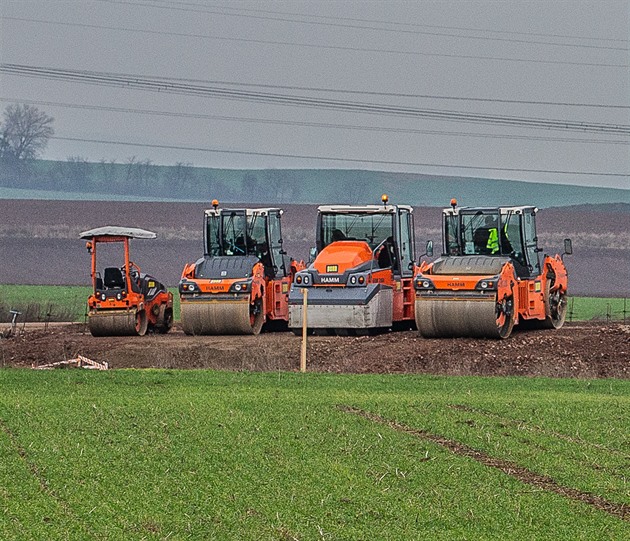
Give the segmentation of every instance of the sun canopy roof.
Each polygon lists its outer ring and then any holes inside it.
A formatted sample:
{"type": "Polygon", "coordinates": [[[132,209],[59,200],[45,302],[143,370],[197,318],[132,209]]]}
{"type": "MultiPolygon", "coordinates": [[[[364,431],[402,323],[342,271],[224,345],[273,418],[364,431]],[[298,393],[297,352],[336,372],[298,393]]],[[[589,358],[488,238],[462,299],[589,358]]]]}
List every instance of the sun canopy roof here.
{"type": "Polygon", "coordinates": [[[155,233],[150,231],[137,228],[113,226],[105,226],[103,227],[96,228],[80,233],[80,238],[85,239],[90,239],[101,236],[121,237],[147,239],[155,239],[158,235],[155,233]]]}

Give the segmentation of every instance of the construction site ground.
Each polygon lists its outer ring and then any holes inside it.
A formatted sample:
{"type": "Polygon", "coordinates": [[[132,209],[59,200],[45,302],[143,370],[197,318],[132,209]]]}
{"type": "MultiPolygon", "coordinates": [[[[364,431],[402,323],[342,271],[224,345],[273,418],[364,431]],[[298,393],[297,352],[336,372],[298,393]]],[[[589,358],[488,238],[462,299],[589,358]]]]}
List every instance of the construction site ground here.
{"type": "MultiPolygon", "coordinates": [[[[416,331],[391,332],[374,336],[308,336],[307,371],[330,373],[406,373],[456,375],[569,377],[578,378],[630,378],[630,325],[619,323],[589,323],[567,323],[561,330],[516,331],[507,340],[469,339],[423,339],[416,331]]],[[[257,336],[186,336],[178,325],[167,335],[149,335],[142,337],[92,337],[84,324],[27,325],[18,326],[16,335],[0,340],[0,363],[6,367],[30,367],[72,359],[80,355],[99,362],[108,362],[111,369],[137,368],[244,370],[259,371],[298,371],[300,364],[301,338],[288,332],[263,333],[257,336]]]]}

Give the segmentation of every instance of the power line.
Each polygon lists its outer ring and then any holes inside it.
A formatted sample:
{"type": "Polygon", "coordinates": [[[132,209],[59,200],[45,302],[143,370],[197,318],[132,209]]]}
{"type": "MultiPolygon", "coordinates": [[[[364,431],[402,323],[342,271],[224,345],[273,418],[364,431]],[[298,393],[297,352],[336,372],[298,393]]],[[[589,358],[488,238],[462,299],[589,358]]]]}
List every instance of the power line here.
{"type": "Polygon", "coordinates": [[[255,156],[318,160],[351,163],[361,163],[377,165],[393,165],[427,167],[434,167],[471,170],[480,170],[510,172],[537,173],[562,174],[614,177],[623,177],[630,176],[630,173],[610,173],[577,171],[509,168],[483,166],[472,166],[432,163],[409,162],[382,160],[373,160],[306,155],[273,153],[214,148],[159,144],[137,143],[126,141],[119,141],[68,137],[54,136],[50,139],[89,143],[106,144],[159,149],[182,150],[201,152],[231,154],[255,156]]]}
{"type": "Polygon", "coordinates": [[[630,105],[562,102],[535,100],[520,100],[497,98],[485,98],[461,96],[454,96],[392,92],[339,89],[327,87],[311,87],[292,85],[279,85],[237,82],[229,81],[163,77],[162,80],[193,83],[214,84],[254,88],[293,90],[313,92],[320,92],[388,97],[422,99],[433,99],[457,101],[509,104],[556,106],[571,107],[594,108],[630,109],[630,105]]]}
{"type": "Polygon", "coordinates": [[[595,62],[584,62],[504,57],[476,55],[464,55],[441,53],[432,53],[424,51],[416,51],[357,47],[315,44],[246,38],[220,36],[205,34],[163,31],[83,23],[62,22],[20,17],[0,16],[0,19],[70,27],[86,28],[127,32],[151,35],[179,37],[248,43],[269,45],[311,48],[329,50],[405,55],[432,57],[452,58],[499,61],[540,64],[585,66],[593,67],[620,68],[628,69],[628,64],[615,64],[595,62]]]}
{"type": "Polygon", "coordinates": [[[395,133],[422,134],[459,137],[507,139],[555,142],[624,145],[630,145],[630,141],[622,140],[614,140],[531,136],[511,134],[468,133],[457,131],[425,130],[406,128],[399,128],[328,123],[241,117],[195,113],[188,113],[156,110],[67,103],[9,98],[0,97],[0,101],[24,103],[34,105],[112,112],[128,114],[135,114],[207,120],[214,120],[236,122],[322,128],[395,133]]]}
{"type": "Polygon", "coordinates": [[[8,64],[0,64],[0,71],[8,74],[98,85],[119,87],[149,91],[193,96],[246,101],[276,105],[318,108],[348,112],[435,120],[522,127],[539,129],[586,132],[605,134],[630,135],[630,126],[576,121],[560,119],[519,117],[421,108],[384,104],[346,101],[306,96],[281,94],[204,85],[194,85],[161,78],[137,75],[133,76],[94,71],[62,69],[8,64]]]}
{"type": "Polygon", "coordinates": [[[552,46],[609,50],[628,51],[629,48],[593,45],[574,44],[551,42],[480,36],[468,36],[460,34],[454,34],[413,30],[392,29],[379,27],[350,24],[290,19],[279,17],[273,17],[265,15],[236,14],[223,12],[215,9],[198,9],[159,5],[144,2],[115,0],[97,0],[106,3],[138,6],[179,11],[220,15],[232,17],[247,18],[313,25],[390,32],[402,34],[427,35],[431,36],[450,37],[477,40],[507,42],[526,44],[548,45],[552,46]]]}
{"type": "MultiPolygon", "coordinates": [[[[293,85],[277,85],[254,83],[246,83],[229,81],[162,77],[163,80],[194,83],[215,84],[249,87],[307,91],[362,95],[409,98],[434,99],[458,101],[466,101],[492,103],[540,105],[571,107],[623,109],[630,109],[630,105],[560,102],[536,100],[519,100],[495,98],[466,97],[424,94],[404,93],[326,88],[327,87],[309,87],[293,85]]],[[[0,16],[0,19],[5,19],[56,24],[67,26],[76,26],[93,28],[136,31],[132,29],[127,29],[97,25],[90,25],[75,23],[53,22],[32,19],[28,19],[0,16]]],[[[163,32],[138,30],[140,32],[163,35],[168,33],[163,32]]],[[[130,74],[117,74],[131,77],[135,76],[130,74]]],[[[618,65],[618,67],[628,67],[625,65],[618,65]]],[[[177,35],[190,35],[177,33],[177,35]]]]}
{"type": "MultiPolygon", "coordinates": [[[[383,24],[395,26],[401,26],[421,28],[432,28],[452,30],[457,30],[495,34],[521,35],[585,40],[619,42],[627,43],[628,39],[590,37],[586,36],[554,34],[505,30],[463,27],[443,25],[434,25],[395,21],[386,21],[380,20],[345,17],[295,13],[291,12],[258,9],[244,8],[238,8],[231,6],[225,6],[222,5],[214,7],[221,9],[236,11],[254,12],[314,18],[383,24]]],[[[206,5],[192,2],[186,2],[170,0],[150,0],[156,3],[168,3],[180,5],[188,5],[202,7],[207,7],[206,5]]]]}

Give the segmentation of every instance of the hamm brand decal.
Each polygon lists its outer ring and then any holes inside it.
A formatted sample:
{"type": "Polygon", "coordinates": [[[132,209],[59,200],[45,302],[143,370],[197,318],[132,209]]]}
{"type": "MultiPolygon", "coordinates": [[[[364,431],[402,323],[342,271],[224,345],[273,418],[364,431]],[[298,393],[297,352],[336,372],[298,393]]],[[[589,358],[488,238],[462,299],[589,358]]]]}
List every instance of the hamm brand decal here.
{"type": "Polygon", "coordinates": [[[219,292],[225,290],[227,286],[223,284],[212,284],[207,287],[207,289],[208,291],[213,292],[219,292]]]}
{"type": "Polygon", "coordinates": [[[322,276],[320,279],[321,283],[340,283],[341,276],[322,276]]]}
{"type": "Polygon", "coordinates": [[[463,282],[448,282],[447,285],[447,287],[456,288],[460,287],[464,287],[467,285],[463,282]]]}

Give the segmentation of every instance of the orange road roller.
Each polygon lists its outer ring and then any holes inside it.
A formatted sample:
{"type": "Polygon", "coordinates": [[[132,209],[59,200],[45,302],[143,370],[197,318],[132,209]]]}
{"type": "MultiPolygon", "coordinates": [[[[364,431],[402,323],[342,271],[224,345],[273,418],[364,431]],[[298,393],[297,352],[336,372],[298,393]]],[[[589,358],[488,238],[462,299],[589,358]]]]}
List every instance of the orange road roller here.
{"type": "Polygon", "coordinates": [[[167,333],[173,325],[173,296],[160,282],[150,275],[142,273],[139,266],[130,261],[129,241],[133,238],[140,239],[155,239],[157,234],[142,229],[113,226],[105,226],[82,232],[79,237],[88,241],[86,245],[91,257],[91,275],[93,292],[88,299],[88,327],[93,336],[143,335],[147,332],[167,333]],[[107,244],[120,243],[124,249],[124,263],[120,266],[105,267],[102,275],[97,269],[97,246],[107,244]]]}
{"type": "Polygon", "coordinates": [[[565,322],[567,302],[568,274],[562,256],[572,253],[571,239],[564,239],[564,254],[541,256],[536,229],[536,216],[538,209],[532,206],[496,207],[457,207],[457,201],[453,199],[450,207],[443,210],[443,255],[431,263],[423,262],[414,280],[416,296],[415,317],[419,333],[425,337],[473,337],[508,338],[515,325],[544,328],[560,328],[565,322]]]}
{"type": "Polygon", "coordinates": [[[182,327],[185,333],[191,335],[240,334],[259,334],[264,327],[270,330],[286,330],[288,317],[288,291],[295,272],[304,267],[303,263],[289,258],[283,247],[281,228],[282,209],[276,208],[241,208],[235,209],[219,208],[218,200],[213,200],[213,207],[204,212],[204,256],[195,262],[187,264],[183,270],[179,286],[182,327]]]}
{"type": "Polygon", "coordinates": [[[307,328],[315,334],[362,335],[390,329],[415,329],[414,310],[415,296],[413,282],[415,268],[414,257],[414,234],[412,206],[390,204],[388,196],[382,195],[382,205],[327,205],[318,207],[315,259],[306,269],[296,273],[289,296],[289,326],[295,334],[300,334],[303,322],[303,294],[307,289],[307,328]]]}

